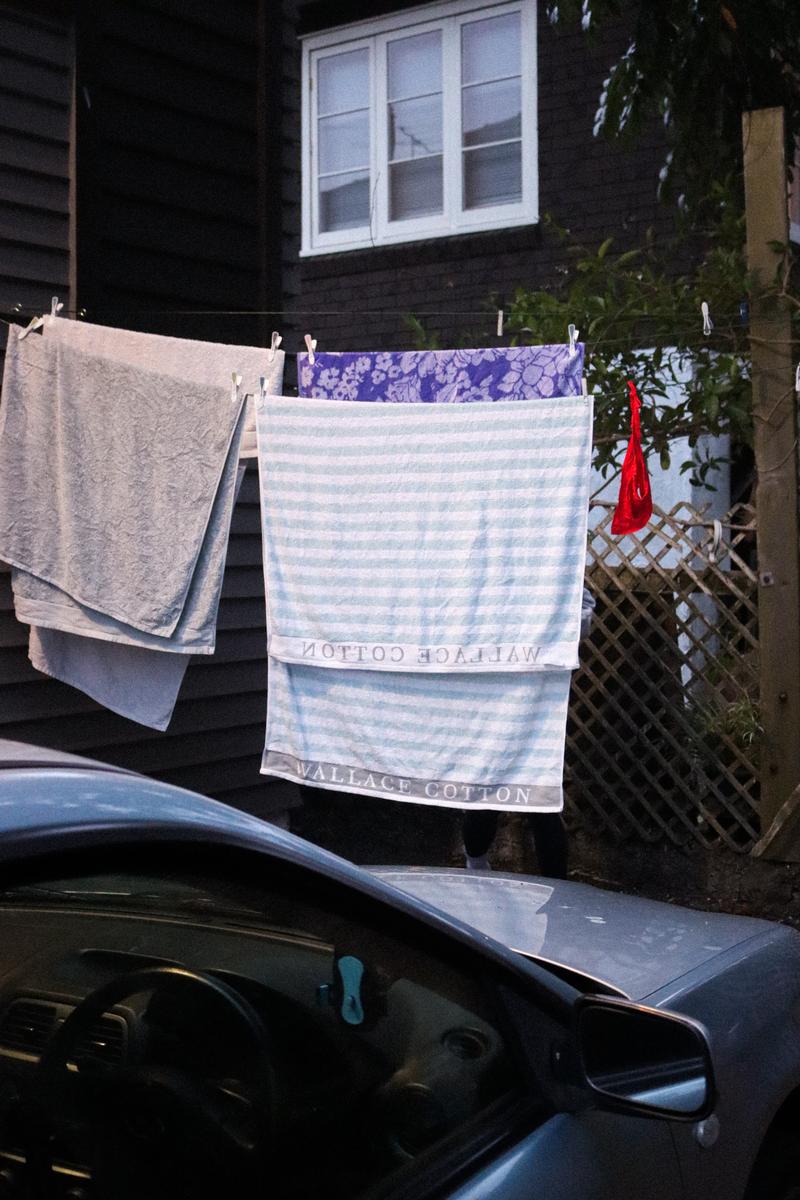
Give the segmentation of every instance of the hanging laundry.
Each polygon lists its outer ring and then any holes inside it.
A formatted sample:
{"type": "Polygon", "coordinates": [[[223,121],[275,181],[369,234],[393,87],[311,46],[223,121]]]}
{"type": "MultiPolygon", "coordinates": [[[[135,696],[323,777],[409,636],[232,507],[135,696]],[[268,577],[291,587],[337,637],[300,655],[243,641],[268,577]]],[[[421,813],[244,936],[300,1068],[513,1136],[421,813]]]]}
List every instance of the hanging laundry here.
{"type": "Polygon", "coordinates": [[[622,467],[618,500],[612,521],[611,532],[616,535],[636,533],[648,523],[653,511],[650,483],[641,443],[640,411],[641,403],[634,382],[628,381],[631,411],[631,434],[622,467]]]}
{"type": "Polygon", "coordinates": [[[313,359],[306,352],[298,354],[298,374],[301,394],[309,397],[387,403],[433,403],[495,401],[575,395],[580,393],[585,348],[579,342],[572,353],[567,345],[550,345],[472,349],[399,352],[315,352],[313,359]]]}
{"type": "Polygon", "coordinates": [[[12,326],[6,357],[0,445],[0,556],[12,565],[16,615],[39,631],[31,639],[30,657],[38,669],[79,687],[111,709],[156,728],[166,727],[190,654],[213,654],[217,609],[237,479],[239,450],[245,417],[243,396],[232,403],[231,387],[201,385],[76,350],[57,338],[32,337],[20,344],[12,326]],[[73,640],[77,635],[94,643],[84,658],[73,640]],[[149,654],[131,654],[131,648],[156,652],[161,660],[151,671],[149,654]]]}
{"type": "MultiPolygon", "coordinates": [[[[265,510],[265,564],[271,623],[276,610],[289,620],[287,637],[295,639],[308,616],[322,617],[330,637],[291,663],[270,657],[268,724],[262,771],[321,787],[462,808],[560,810],[567,699],[580,619],[591,439],[591,403],[581,396],[551,403],[476,405],[468,410],[372,409],[394,447],[395,480],[386,482],[384,502],[361,422],[367,410],[356,404],[342,423],[340,405],[329,411],[344,435],[324,464],[319,457],[308,466],[318,501],[303,512],[293,509],[294,533],[280,525],[280,513],[265,510]],[[336,613],[321,614],[300,570],[297,609],[284,585],[280,554],[303,543],[312,579],[317,570],[338,582],[336,613]],[[449,446],[435,431],[449,411],[455,428],[471,432],[460,449],[449,446]],[[336,521],[333,554],[324,524],[325,489],[336,521]],[[537,659],[541,647],[527,637],[533,613],[537,634],[552,637],[545,657],[537,659]],[[363,477],[364,495],[330,476],[341,465],[351,483],[363,477]],[[497,542],[491,527],[508,507],[513,515],[497,542]],[[374,607],[387,580],[394,597],[381,612],[374,607]],[[388,522],[378,536],[369,522],[378,510],[388,522]],[[546,656],[557,652],[564,668],[547,670],[546,656]],[[533,599],[515,577],[518,570],[538,596],[533,599]],[[541,564],[553,566],[553,582],[545,582],[541,564]],[[547,475],[563,452],[563,472],[547,475]],[[361,467],[347,466],[345,455],[356,454],[361,467]],[[330,621],[338,613],[343,637],[330,621]],[[487,643],[493,604],[497,614],[487,643]]],[[[269,399],[256,407],[265,505],[274,479],[272,454],[283,460],[278,471],[302,470],[296,445],[275,446],[269,399]]],[[[280,400],[273,410],[290,423],[289,438],[312,426],[325,405],[293,400],[294,417],[280,400]]],[[[272,639],[279,655],[287,644],[272,639]]]]}
{"type": "Polygon", "coordinates": [[[263,491],[264,552],[268,584],[269,653],[283,661],[343,669],[473,673],[577,667],[591,439],[590,405],[585,397],[579,396],[491,404],[408,406],[340,404],[326,400],[274,397],[256,407],[266,485],[263,491]]]}
{"type": "Polygon", "coordinates": [[[546,671],[524,675],[418,675],[384,672],[337,671],[292,665],[270,658],[266,741],[261,772],[321,788],[447,807],[493,809],[503,811],[560,811],[563,806],[562,785],[566,719],[571,678],[569,671],[546,671]]]}
{"type": "Polygon", "coordinates": [[[76,350],[147,370],[171,375],[185,383],[229,387],[233,369],[242,374],[242,391],[248,395],[245,422],[240,451],[240,458],[255,458],[257,454],[252,396],[258,392],[260,378],[264,376],[267,392],[278,392],[282,389],[285,355],[281,350],[200,341],[126,330],[48,315],[44,319],[44,336],[65,342],[76,350]]]}

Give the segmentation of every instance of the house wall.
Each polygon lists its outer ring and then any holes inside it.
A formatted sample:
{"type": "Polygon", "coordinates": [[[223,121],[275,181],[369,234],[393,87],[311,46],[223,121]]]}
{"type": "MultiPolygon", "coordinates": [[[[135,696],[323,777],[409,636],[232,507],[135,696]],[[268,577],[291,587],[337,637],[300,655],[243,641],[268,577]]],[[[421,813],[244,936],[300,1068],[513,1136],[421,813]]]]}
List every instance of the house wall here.
{"type": "MultiPolygon", "coordinates": [[[[57,293],[69,304],[70,191],[69,186],[70,124],[73,46],[70,13],[58,6],[0,3],[0,319],[27,322],[15,310],[49,310],[51,297],[57,293]]],[[[48,685],[29,665],[26,652],[27,630],[14,619],[9,570],[0,562],[0,734],[10,724],[46,710],[48,685]]],[[[0,325],[0,361],[5,353],[7,324],[0,325]]]]}
{"type": "MultiPolygon", "coordinates": [[[[402,313],[420,315],[427,329],[440,335],[442,345],[497,345],[496,316],[489,298],[493,292],[509,301],[517,287],[546,288],[555,282],[564,251],[542,224],[512,230],[476,234],[291,260],[291,268],[298,276],[297,308],[330,313],[307,317],[303,323],[318,338],[320,349],[340,350],[412,348],[413,341],[402,313]],[[483,313],[487,316],[458,316],[457,312],[483,313]]],[[[667,233],[670,218],[656,200],[656,186],[665,151],[657,130],[637,142],[636,151],[593,138],[592,129],[597,102],[609,66],[626,44],[620,30],[613,30],[589,46],[581,32],[565,33],[551,28],[540,5],[538,24],[539,91],[539,209],[590,246],[613,234],[620,249],[636,244],[650,224],[667,233]]],[[[313,32],[351,21],[412,6],[389,0],[369,4],[362,0],[300,0],[296,7],[298,32],[313,32]]],[[[300,160],[300,108],[292,116],[296,171],[300,160]]],[[[299,245],[299,216],[292,205],[286,216],[299,245]]],[[[299,44],[293,52],[299,63],[299,44]]]]}
{"type": "MultiPolygon", "coordinates": [[[[0,0],[0,145],[0,236],[11,239],[11,251],[0,253],[0,304],[40,310],[55,293],[95,322],[195,338],[261,345],[268,321],[251,317],[186,315],[193,310],[261,310],[280,305],[282,233],[272,190],[282,173],[272,159],[260,170],[259,139],[276,124],[275,92],[260,86],[265,58],[275,51],[258,39],[271,34],[270,2],[194,0],[121,0],[65,5],[60,17],[24,17],[0,0]],[[78,294],[68,296],[68,143],[72,57],[70,26],[74,14],[77,51],[76,237],[72,262],[78,294]]],[[[106,712],[77,691],[36,674],[26,659],[27,630],[14,619],[7,573],[0,575],[0,735],[90,754],[267,814],[297,799],[295,788],[259,775],[266,704],[265,621],[256,475],[249,468],[234,516],[215,655],[191,663],[169,731],[160,734],[106,712]]]]}

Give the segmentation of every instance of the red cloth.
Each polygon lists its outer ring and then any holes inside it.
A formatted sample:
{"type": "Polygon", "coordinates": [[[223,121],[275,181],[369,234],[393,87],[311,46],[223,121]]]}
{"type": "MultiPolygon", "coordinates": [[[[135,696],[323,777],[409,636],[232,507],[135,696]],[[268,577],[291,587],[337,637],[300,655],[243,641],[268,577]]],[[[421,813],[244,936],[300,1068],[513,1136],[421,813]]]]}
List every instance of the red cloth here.
{"type": "Polygon", "coordinates": [[[642,405],[633,381],[628,381],[631,406],[631,434],[622,468],[618,500],[610,531],[617,536],[636,532],[646,525],[653,511],[650,483],[641,444],[641,435],[639,411],[642,405]]]}

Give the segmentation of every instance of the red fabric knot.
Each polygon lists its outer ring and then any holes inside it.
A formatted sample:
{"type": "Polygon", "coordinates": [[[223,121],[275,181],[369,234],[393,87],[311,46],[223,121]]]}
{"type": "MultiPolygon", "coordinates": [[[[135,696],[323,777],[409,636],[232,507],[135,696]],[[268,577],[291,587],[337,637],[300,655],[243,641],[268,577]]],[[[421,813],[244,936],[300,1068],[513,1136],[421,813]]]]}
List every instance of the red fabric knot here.
{"type": "Polygon", "coordinates": [[[641,444],[640,412],[641,402],[633,381],[628,381],[631,409],[631,432],[624,461],[622,466],[618,500],[610,531],[617,536],[636,532],[645,526],[652,515],[653,508],[649,478],[641,444]]]}

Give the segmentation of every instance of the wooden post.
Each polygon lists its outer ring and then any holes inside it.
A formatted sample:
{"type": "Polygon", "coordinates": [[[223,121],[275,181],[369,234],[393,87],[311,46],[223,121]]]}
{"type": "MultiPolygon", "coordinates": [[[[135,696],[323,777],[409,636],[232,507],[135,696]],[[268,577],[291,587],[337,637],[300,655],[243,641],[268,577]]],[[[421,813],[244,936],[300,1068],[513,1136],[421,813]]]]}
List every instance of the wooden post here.
{"type": "MultiPolygon", "coordinates": [[[[787,175],[783,108],[770,108],[743,114],[744,165],[748,266],[755,279],[750,309],[753,392],[754,448],[757,479],[760,675],[761,723],[765,731],[761,759],[761,841],[756,851],[770,858],[769,831],[800,780],[800,595],[798,549],[798,449],[790,316],[786,309],[762,299],[762,293],[772,285],[783,257],[770,243],[788,243],[787,175]]],[[[800,812],[790,824],[796,826],[797,853],[789,853],[784,820],[780,857],[800,856],[800,812]]]]}

